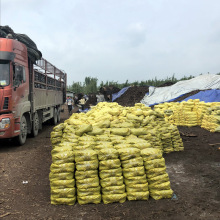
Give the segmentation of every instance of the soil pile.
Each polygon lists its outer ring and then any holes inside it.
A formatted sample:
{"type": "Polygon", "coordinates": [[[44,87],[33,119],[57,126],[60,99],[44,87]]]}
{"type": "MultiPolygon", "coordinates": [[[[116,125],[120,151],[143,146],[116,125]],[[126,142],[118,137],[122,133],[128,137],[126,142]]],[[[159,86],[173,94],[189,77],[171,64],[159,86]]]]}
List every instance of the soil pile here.
{"type": "Polygon", "coordinates": [[[133,106],[136,104],[134,103],[139,103],[149,91],[149,87],[147,86],[132,86],[134,87],[129,87],[127,91],[120,97],[114,101],[123,106],[133,106]]]}

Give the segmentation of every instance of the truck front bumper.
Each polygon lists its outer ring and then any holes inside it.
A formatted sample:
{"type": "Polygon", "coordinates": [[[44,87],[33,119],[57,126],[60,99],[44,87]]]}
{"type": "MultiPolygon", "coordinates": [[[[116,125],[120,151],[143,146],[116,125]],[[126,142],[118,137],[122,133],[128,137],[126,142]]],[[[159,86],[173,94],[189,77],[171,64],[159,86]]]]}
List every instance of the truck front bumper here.
{"type": "Polygon", "coordinates": [[[0,115],[0,139],[11,138],[16,136],[20,134],[20,121],[19,119],[15,119],[12,114],[3,114],[5,115],[0,115]],[[9,124],[8,122],[9,120],[9,124]]]}

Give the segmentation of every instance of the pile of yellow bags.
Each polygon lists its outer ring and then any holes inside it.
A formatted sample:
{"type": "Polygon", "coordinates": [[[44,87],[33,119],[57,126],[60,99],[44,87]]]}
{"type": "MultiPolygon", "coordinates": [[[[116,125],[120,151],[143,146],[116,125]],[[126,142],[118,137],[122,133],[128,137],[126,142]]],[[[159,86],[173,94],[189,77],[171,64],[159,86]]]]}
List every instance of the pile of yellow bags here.
{"type": "MultiPolygon", "coordinates": [[[[51,141],[53,146],[51,171],[50,175],[51,185],[51,204],[73,204],[77,200],[79,204],[98,203],[102,200],[105,204],[115,202],[124,202],[126,199],[131,200],[145,200],[149,198],[148,183],[148,178],[146,175],[154,173],[154,169],[146,171],[141,152],[152,148],[167,154],[172,151],[179,151],[184,149],[177,127],[166,122],[163,114],[141,104],[137,104],[133,107],[123,107],[115,103],[103,103],[103,101],[86,113],[74,114],[63,123],[55,127],[51,133],[51,141]],[[65,194],[60,194],[57,198],[57,193],[53,188],[68,188],[65,194]],[[69,182],[56,182],[60,178],[69,182]],[[60,176],[53,173],[65,173],[60,176]]],[[[163,176],[167,172],[163,169],[163,176]]]]}
{"type": "Polygon", "coordinates": [[[210,131],[211,132],[220,132],[220,104],[219,102],[217,106],[217,104],[212,106],[207,109],[207,113],[208,112],[203,118],[201,127],[206,129],[210,131]]]}
{"type": "Polygon", "coordinates": [[[163,157],[162,156],[162,151],[158,149],[150,148],[144,150],[140,151],[144,161],[144,164],[146,172],[149,190],[150,192],[150,196],[156,200],[166,198],[171,198],[173,194],[173,192],[170,187],[170,183],[168,175],[166,171],[165,161],[163,157]]]}
{"type": "Polygon", "coordinates": [[[108,203],[118,202],[122,203],[126,201],[125,185],[124,185],[122,173],[121,162],[119,159],[118,152],[116,149],[112,148],[107,148],[99,151],[98,157],[99,159],[99,170],[100,182],[102,189],[102,199],[104,204],[110,204],[108,203]]]}
{"type": "Polygon", "coordinates": [[[98,159],[97,154],[94,150],[90,150],[86,149],[88,150],[81,150],[75,151],[76,172],[75,173],[77,192],[77,200],[80,205],[89,203],[93,203],[97,204],[101,202],[101,197],[99,180],[98,171],[98,159]]]}
{"type": "Polygon", "coordinates": [[[51,189],[51,204],[61,204],[74,205],[76,201],[76,191],[75,187],[74,170],[75,167],[74,162],[74,152],[73,154],[71,143],[66,143],[65,142],[55,145],[53,145],[53,150],[51,151],[52,157],[52,163],[50,168],[50,172],[49,176],[51,189]]]}
{"type": "Polygon", "coordinates": [[[212,132],[219,132],[219,125],[220,125],[218,116],[219,114],[218,112],[220,104],[219,102],[206,103],[203,101],[198,100],[200,99],[193,99],[195,100],[189,99],[191,100],[180,102],[182,103],[175,102],[159,104],[155,106],[154,107],[155,111],[159,112],[165,116],[165,120],[171,124],[181,126],[189,126],[187,127],[196,126],[200,126],[212,132]]]}
{"type": "Polygon", "coordinates": [[[127,195],[127,199],[130,200],[148,200],[149,197],[148,184],[143,163],[143,160],[140,153],[140,150],[136,148],[124,148],[119,150],[118,149],[123,169],[124,183],[125,181],[127,195]]]}

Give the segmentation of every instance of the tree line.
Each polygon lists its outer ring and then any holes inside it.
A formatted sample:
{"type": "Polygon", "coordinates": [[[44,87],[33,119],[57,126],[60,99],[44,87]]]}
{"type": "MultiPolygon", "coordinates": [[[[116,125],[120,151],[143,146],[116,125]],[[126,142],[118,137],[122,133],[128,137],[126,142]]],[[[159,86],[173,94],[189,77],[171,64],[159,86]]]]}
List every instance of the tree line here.
{"type": "MultiPolygon", "coordinates": [[[[140,81],[130,82],[127,80],[123,83],[119,83],[116,81],[107,81],[105,82],[101,81],[101,82],[98,86],[98,80],[97,78],[89,77],[85,77],[85,78],[84,82],[75,82],[73,81],[72,85],[68,86],[67,90],[76,93],[76,94],[81,93],[85,94],[98,93],[99,89],[104,86],[113,86],[118,88],[121,89],[125,87],[132,86],[153,86],[157,87],[162,85],[166,83],[171,83],[173,84],[179,81],[191,79],[195,77],[191,75],[187,77],[187,76],[182,77],[181,79],[177,79],[173,73],[173,75],[172,77],[168,77],[165,79],[157,79],[157,77],[156,77],[153,79],[148,80],[144,81],[140,81]]],[[[217,73],[217,75],[220,75],[220,73],[217,73]]]]}

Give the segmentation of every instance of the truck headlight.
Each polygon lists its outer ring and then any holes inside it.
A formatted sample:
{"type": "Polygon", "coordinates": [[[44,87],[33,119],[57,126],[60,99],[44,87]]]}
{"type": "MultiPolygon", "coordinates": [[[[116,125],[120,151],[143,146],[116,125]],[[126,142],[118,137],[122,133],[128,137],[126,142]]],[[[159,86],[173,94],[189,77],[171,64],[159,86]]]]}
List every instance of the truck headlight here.
{"type": "Polygon", "coordinates": [[[5,129],[9,128],[10,124],[10,118],[3,118],[0,122],[0,129],[5,129]]]}

